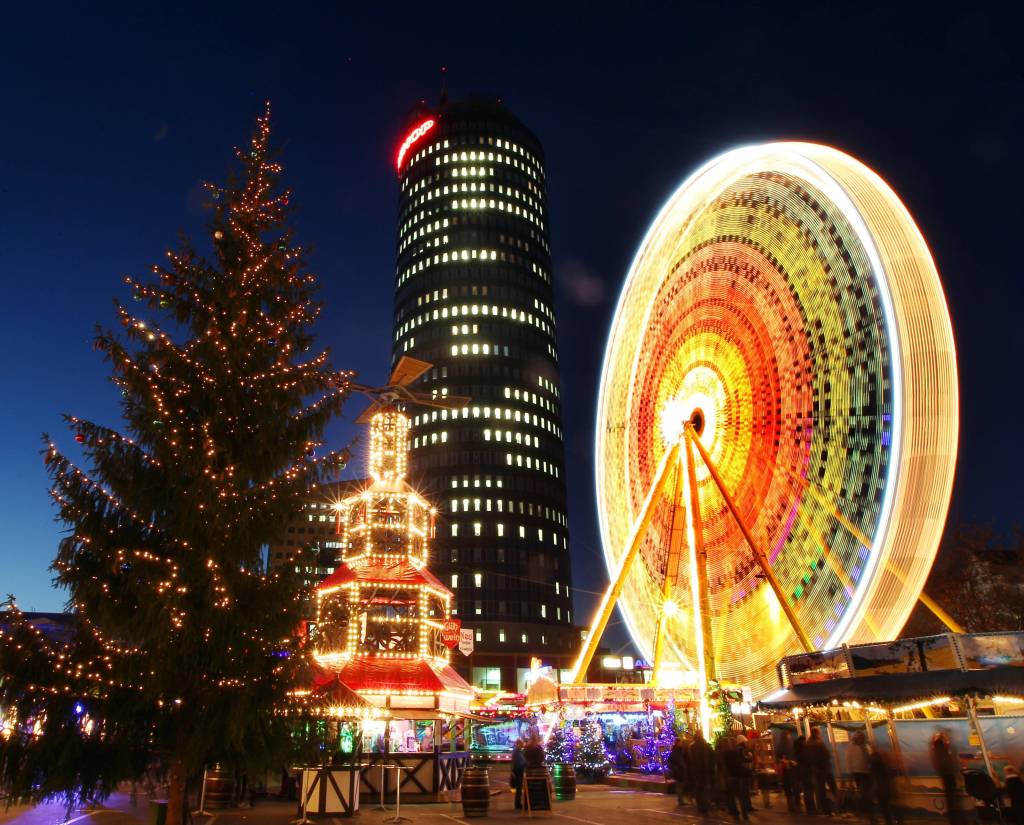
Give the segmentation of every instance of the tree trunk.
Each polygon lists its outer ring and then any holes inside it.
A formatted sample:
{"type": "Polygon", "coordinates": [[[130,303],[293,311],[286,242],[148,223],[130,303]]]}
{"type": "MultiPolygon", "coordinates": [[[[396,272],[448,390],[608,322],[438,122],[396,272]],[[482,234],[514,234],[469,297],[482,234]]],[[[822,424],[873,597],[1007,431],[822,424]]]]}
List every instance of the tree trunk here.
{"type": "Polygon", "coordinates": [[[168,773],[168,803],[166,821],[166,825],[184,825],[186,801],[185,797],[186,785],[186,773],[184,764],[182,760],[175,758],[170,765],[168,773]]]}

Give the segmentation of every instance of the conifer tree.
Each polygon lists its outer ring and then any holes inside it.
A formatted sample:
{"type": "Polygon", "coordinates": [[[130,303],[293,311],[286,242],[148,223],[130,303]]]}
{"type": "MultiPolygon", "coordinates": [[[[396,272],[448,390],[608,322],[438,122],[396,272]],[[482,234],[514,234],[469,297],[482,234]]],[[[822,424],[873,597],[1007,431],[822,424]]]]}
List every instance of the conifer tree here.
{"type": "Polygon", "coordinates": [[[600,725],[596,717],[588,714],[581,722],[579,735],[574,752],[576,772],[591,779],[601,779],[607,772],[610,766],[610,762],[604,745],[603,736],[600,725]]]}
{"type": "Polygon", "coordinates": [[[289,643],[302,609],[295,575],[265,570],[262,553],[311,488],[334,477],[348,456],[345,451],[322,452],[324,427],[339,411],[350,375],[332,370],[328,351],[313,351],[312,327],[320,310],[315,276],[309,273],[288,221],[290,192],[280,184],[281,168],[271,157],[269,105],[225,186],[208,185],[212,256],[204,256],[185,239],[146,279],[126,278],[136,306],[115,302],[117,328],[97,330],[95,345],[110,364],[112,382],[120,389],[124,427],[119,431],[69,415],[66,422],[86,457],[80,468],[48,437],[43,458],[54,485],[51,492],[67,530],[52,567],[78,621],[77,636],[64,646],[41,637],[12,608],[0,637],[0,705],[13,709],[13,733],[0,743],[0,782],[13,794],[37,798],[62,794],[71,801],[102,795],[158,757],[169,769],[168,825],[181,825],[185,778],[213,760],[268,760],[277,742],[287,743],[273,710],[290,685],[289,643]]]}
{"type": "Polygon", "coordinates": [[[573,726],[560,716],[558,720],[552,727],[546,750],[546,762],[551,765],[558,764],[574,765],[577,738],[573,726]]]}

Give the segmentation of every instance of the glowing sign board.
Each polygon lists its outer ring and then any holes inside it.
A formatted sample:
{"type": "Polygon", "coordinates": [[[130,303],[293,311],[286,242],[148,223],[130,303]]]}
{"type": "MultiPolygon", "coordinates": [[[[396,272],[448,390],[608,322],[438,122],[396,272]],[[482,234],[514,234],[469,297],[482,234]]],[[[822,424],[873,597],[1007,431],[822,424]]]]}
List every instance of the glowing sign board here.
{"type": "Polygon", "coordinates": [[[405,157],[411,147],[432,129],[435,125],[436,121],[432,118],[424,121],[417,125],[406,137],[403,141],[398,151],[396,159],[396,169],[400,171],[405,157]]]}

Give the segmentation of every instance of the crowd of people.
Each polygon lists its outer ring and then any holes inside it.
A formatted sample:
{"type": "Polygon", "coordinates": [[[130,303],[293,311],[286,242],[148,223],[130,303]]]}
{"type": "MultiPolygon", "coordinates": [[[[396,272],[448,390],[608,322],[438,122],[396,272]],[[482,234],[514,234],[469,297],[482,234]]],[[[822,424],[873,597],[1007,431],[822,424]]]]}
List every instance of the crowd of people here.
{"type": "MultiPolygon", "coordinates": [[[[895,767],[888,752],[870,746],[863,731],[854,731],[846,748],[845,767],[853,785],[841,793],[836,779],[832,754],[822,738],[820,728],[814,727],[808,736],[800,735],[793,739],[788,731],[782,731],[774,744],[774,771],[757,772],[750,743],[745,735],[724,735],[714,749],[699,733],[679,735],[668,757],[667,773],[675,782],[678,804],[683,807],[690,799],[701,815],[707,815],[713,807],[725,808],[734,819],[748,820],[754,808],[751,799],[757,781],[766,792],[768,780],[781,786],[789,812],[831,816],[839,807],[857,813],[874,825],[884,819],[885,825],[901,825],[904,818],[898,794],[895,767]]],[[[931,763],[942,785],[945,811],[951,825],[962,825],[962,802],[959,761],[945,733],[937,731],[930,745],[931,763]]],[[[1005,766],[1005,781],[997,789],[1006,823],[1024,825],[1024,782],[1015,766],[1005,766]]],[[[764,805],[769,805],[769,793],[763,793],[764,805]]]]}
{"type": "MultiPolygon", "coordinates": [[[[690,798],[702,815],[709,813],[713,805],[723,806],[734,819],[748,820],[751,812],[755,810],[752,800],[756,776],[754,754],[745,735],[725,735],[714,749],[699,732],[679,736],[668,758],[668,771],[675,784],[679,806],[685,805],[690,798]]],[[[831,815],[839,800],[839,791],[832,767],[832,759],[818,728],[813,728],[809,737],[799,736],[794,740],[784,731],[775,750],[775,777],[780,780],[789,812],[831,815]]],[[[858,806],[873,823],[882,815],[888,825],[902,822],[895,794],[894,773],[884,754],[869,751],[859,733],[851,741],[849,769],[856,784],[858,806]]],[[[763,797],[767,806],[769,797],[766,792],[763,797]]]]}
{"type": "Polygon", "coordinates": [[[732,818],[747,820],[754,809],[751,800],[754,771],[754,759],[746,736],[723,737],[713,749],[699,730],[691,734],[682,734],[676,739],[668,758],[668,770],[675,783],[679,806],[685,805],[690,797],[701,814],[706,816],[716,802],[723,802],[732,818]]]}
{"type": "MultiPolygon", "coordinates": [[[[884,819],[886,825],[902,825],[904,820],[896,779],[897,772],[888,752],[870,746],[863,731],[852,732],[845,755],[845,767],[853,786],[842,796],[833,769],[833,756],[823,740],[820,727],[812,727],[808,736],[793,736],[783,729],[773,747],[774,769],[772,784],[782,788],[789,812],[831,816],[843,800],[844,809],[857,812],[874,825],[884,819]]],[[[733,819],[748,821],[750,813],[756,810],[752,801],[755,785],[760,780],[764,806],[770,806],[769,786],[755,769],[755,758],[747,734],[725,734],[713,748],[699,730],[678,735],[666,761],[667,776],[674,780],[679,807],[692,802],[701,815],[708,815],[713,807],[724,808],[733,819]]],[[[950,825],[962,825],[959,762],[946,733],[937,730],[930,743],[931,764],[942,785],[944,805],[950,825]]],[[[521,808],[524,779],[527,769],[545,767],[545,749],[535,727],[514,742],[510,783],[515,790],[515,808],[521,808]]],[[[1014,765],[1004,767],[1005,779],[1000,789],[1004,819],[1010,825],[1024,825],[1024,780],[1014,765]]]]}

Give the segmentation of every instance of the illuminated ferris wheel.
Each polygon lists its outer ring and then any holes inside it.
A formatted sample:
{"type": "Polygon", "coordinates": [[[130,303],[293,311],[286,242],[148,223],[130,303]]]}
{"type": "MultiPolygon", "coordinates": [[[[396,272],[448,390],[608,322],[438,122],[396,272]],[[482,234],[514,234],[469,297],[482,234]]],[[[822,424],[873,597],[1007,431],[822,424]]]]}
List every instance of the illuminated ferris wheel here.
{"type": "Polygon", "coordinates": [[[919,596],[935,555],[948,508],[958,445],[957,373],[951,326],[939,278],[923,237],[897,196],[872,170],[837,150],[813,144],[777,143],[733,150],[704,165],[675,192],[652,225],[631,266],[617,308],[603,366],[596,435],[597,494],[603,544],[612,582],[578,665],[590,660],[616,601],[640,650],[655,662],[655,677],[664,684],[673,670],[749,685],[757,695],[775,685],[774,666],[787,653],[896,637],[919,596]]]}

